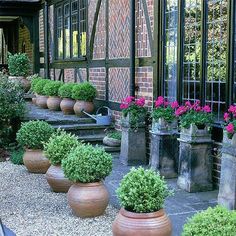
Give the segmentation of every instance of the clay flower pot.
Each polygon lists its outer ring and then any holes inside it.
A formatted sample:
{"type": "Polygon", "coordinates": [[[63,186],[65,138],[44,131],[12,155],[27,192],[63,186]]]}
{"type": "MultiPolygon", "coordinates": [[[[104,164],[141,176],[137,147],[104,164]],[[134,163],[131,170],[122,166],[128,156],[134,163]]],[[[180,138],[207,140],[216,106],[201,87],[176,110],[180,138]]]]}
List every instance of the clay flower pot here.
{"type": "Polygon", "coordinates": [[[61,98],[57,96],[49,96],[47,100],[47,107],[51,110],[55,111],[59,111],[60,109],[61,98]]]}
{"type": "Polygon", "coordinates": [[[47,171],[46,174],[46,178],[48,183],[54,192],[62,192],[67,193],[69,189],[73,183],[64,176],[64,174],[63,170],[62,170],[60,165],[54,166],[55,165],[51,165],[47,171]]]}
{"type": "Polygon", "coordinates": [[[102,215],[106,209],[107,206],[109,202],[109,195],[107,190],[102,182],[96,182],[94,183],[76,183],[71,186],[69,190],[67,195],[69,204],[72,209],[72,210],[75,215],[83,218],[88,217],[93,217],[102,215]]]}
{"type": "Polygon", "coordinates": [[[25,92],[28,92],[31,86],[31,82],[28,80],[23,76],[9,76],[9,80],[15,83],[19,83],[23,88],[25,92]]]}
{"type": "Polygon", "coordinates": [[[103,138],[103,144],[104,144],[111,147],[119,147],[121,144],[121,140],[116,139],[106,136],[103,138]]]}
{"type": "Polygon", "coordinates": [[[119,212],[114,222],[113,223],[112,228],[113,236],[135,236],[133,235],[140,236],[171,236],[172,230],[171,222],[166,214],[163,209],[160,210],[156,212],[150,213],[138,213],[130,212],[122,208],[119,212]]]}
{"type": "Polygon", "coordinates": [[[74,114],[74,110],[75,100],[68,98],[63,98],[60,104],[60,107],[62,111],[65,115],[72,114],[74,114]]]}
{"type": "Polygon", "coordinates": [[[40,108],[47,109],[48,108],[47,105],[47,101],[48,97],[46,96],[39,95],[37,98],[36,103],[40,108]]]}
{"type": "Polygon", "coordinates": [[[42,150],[38,150],[26,149],[24,154],[23,156],[23,160],[24,164],[28,170],[29,172],[34,173],[38,173],[45,174],[50,166],[49,160],[43,155],[43,151],[42,150]]]}
{"type": "Polygon", "coordinates": [[[74,106],[74,111],[76,115],[81,117],[86,116],[82,111],[83,110],[88,113],[92,113],[94,109],[94,105],[93,102],[92,102],[77,100],[74,106]]]}
{"type": "Polygon", "coordinates": [[[32,97],[32,102],[35,106],[36,104],[37,98],[36,97],[32,97]]]}

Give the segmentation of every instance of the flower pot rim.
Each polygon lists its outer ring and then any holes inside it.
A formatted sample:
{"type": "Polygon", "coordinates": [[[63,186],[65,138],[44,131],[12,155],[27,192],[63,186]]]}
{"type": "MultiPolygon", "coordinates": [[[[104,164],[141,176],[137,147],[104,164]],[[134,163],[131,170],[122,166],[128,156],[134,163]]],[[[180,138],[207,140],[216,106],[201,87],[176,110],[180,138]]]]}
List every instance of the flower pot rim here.
{"type": "Polygon", "coordinates": [[[78,182],[74,182],[74,185],[82,187],[94,187],[102,185],[104,185],[102,181],[97,182],[85,183],[78,182]]]}
{"type": "Polygon", "coordinates": [[[32,152],[39,152],[40,150],[40,152],[44,150],[42,149],[35,149],[29,148],[25,148],[25,151],[32,152]]]}
{"type": "Polygon", "coordinates": [[[113,138],[107,136],[103,137],[109,139],[113,141],[117,141],[121,142],[121,140],[113,138]]]}
{"type": "Polygon", "coordinates": [[[61,99],[61,97],[59,96],[48,96],[48,98],[57,98],[61,99]]]}
{"type": "Polygon", "coordinates": [[[124,208],[121,208],[120,210],[120,214],[124,216],[129,218],[140,219],[155,218],[163,216],[165,213],[164,209],[161,209],[157,211],[148,213],[138,213],[129,211],[124,208]]]}
{"type": "Polygon", "coordinates": [[[76,102],[80,102],[93,103],[93,101],[80,100],[76,99],[76,102]]]}
{"type": "Polygon", "coordinates": [[[59,96],[62,100],[66,100],[75,101],[77,101],[73,99],[68,97],[64,98],[63,98],[59,96]]]}

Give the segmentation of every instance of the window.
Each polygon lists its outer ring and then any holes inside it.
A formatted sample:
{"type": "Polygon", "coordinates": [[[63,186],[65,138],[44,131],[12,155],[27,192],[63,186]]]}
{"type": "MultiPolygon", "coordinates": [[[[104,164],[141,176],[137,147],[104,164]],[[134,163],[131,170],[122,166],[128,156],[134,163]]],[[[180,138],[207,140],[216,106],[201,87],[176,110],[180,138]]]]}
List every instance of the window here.
{"type": "Polygon", "coordinates": [[[56,16],[55,20],[56,26],[56,38],[55,55],[56,59],[75,59],[82,58],[86,56],[86,43],[87,25],[86,16],[87,4],[87,0],[72,0],[68,1],[65,1],[58,5],[56,5],[56,16]]]}

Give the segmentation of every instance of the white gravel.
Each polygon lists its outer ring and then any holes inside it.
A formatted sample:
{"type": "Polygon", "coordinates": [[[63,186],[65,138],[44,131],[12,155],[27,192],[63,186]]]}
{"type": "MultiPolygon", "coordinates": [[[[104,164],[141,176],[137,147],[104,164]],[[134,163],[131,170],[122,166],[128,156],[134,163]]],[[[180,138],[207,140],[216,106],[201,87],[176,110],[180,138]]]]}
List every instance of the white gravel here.
{"type": "Polygon", "coordinates": [[[0,162],[0,216],[4,224],[15,232],[17,236],[64,236],[68,235],[85,236],[108,236],[112,235],[111,229],[111,225],[118,211],[110,205],[107,209],[105,215],[96,218],[84,219],[78,218],[73,215],[67,203],[66,194],[60,193],[55,193],[51,192],[44,175],[38,174],[29,174],[24,166],[18,166],[8,162],[0,162]]]}

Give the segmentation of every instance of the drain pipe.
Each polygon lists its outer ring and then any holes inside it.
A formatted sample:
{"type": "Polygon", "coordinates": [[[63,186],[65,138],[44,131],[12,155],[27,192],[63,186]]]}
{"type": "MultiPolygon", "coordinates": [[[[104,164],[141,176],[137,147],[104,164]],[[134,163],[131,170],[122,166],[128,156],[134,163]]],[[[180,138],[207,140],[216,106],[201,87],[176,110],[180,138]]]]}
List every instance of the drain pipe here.
{"type": "Polygon", "coordinates": [[[131,17],[130,26],[130,94],[131,96],[135,96],[135,0],[130,0],[130,19],[131,17]]]}
{"type": "Polygon", "coordinates": [[[48,3],[49,2],[45,1],[44,6],[44,55],[45,53],[44,58],[45,62],[44,60],[45,67],[44,70],[45,78],[50,79],[49,66],[49,50],[48,33],[48,3]]]}

